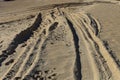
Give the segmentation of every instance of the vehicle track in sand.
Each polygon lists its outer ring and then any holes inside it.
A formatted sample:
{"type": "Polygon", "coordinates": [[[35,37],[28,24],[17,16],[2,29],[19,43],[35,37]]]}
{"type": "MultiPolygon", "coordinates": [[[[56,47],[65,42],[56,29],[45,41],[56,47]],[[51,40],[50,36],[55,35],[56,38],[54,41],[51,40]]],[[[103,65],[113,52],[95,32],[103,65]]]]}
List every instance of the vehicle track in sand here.
{"type": "Polygon", "coordinates": [[[89,80],[97,80],[99,79],[104,80],[113,79],[117,80],[117,79],[119,80],[120,78],[119,76],[120,72],[118,66],[110,54],[106,49],[105,46],[104,46],[102,41],[97,37],[96,32],[96,31],[98,32],[97,35],[100,31],[100,26],[99,24],[94,18],[90,17],[90,15],[78,13],[79,14],[74,13],[76,14],[72,14],[67,18],[71,18],[70,19],[75,26],[77,28],[75,29],[79,31],[78,32],[82,32],[82,35],[80,35],[84,37],[85,45],[86,43],[86,48],[88,48],[87,50],[91,57],[94,57],[91,59],[95,59],[90,62],[94,65],[93,67],[92,65],[93,70],[93,74],[94,78],[89,80]],[[98,68],[99,72],[98,70],[99,74],[98,76],[96,72],[98,68]],[[95,68],[95,63],[97,67],[95,68]],[[116,73],[116,74],[114,73],[115,71],[116,73]],[[114,71],[113,69],[114,67],[114,71]],[[80,31],[79,30],[80,28],[80,31]]]}
{"type": "Polygon", "coordinates": [[[15,59],[13,63],[9,64],[9,69],[8,67],[7,72],[4,72],[3,76],[0,76],[1,80],[30,80],[28,79],[35,80],[37,79],[42,80],[89,80],[119,80],[120,78],[120,71],[118,66],[110,54],[107,50],[103,43],[99,38],[98,36],[101,28],[99,23],[95,18],[88,14],[83,12],[74,13],[70,13],[66,8],[56,8],[43,12],[46,14],[43,14],[39,13],[35,18],[34,23],[30,27],[23,31],[22,31],[17,35],[15,37],[11,43],[6,50],[5,49],[1,55],[0,56],[1,61],[0,59],[1,66],[0,67],[5,64],[3,64],[8,58],[8,57],[13,55],[14,54],[19,53],[19,54],[15,59]],[[55,48],[55,50],[57,46],[60,49],[53,51],[48,52],[50,49],[55,48]],[[64,72],[64,69],[68,69],[69,67],[69,72],[67,71],[64,72]],[[54,65],[52,64],[56,62],[60,62],[54,65]],[[66,51],[61,51],[62,49],[66,51]],[[63,64],[59,66],[58,67],[59,64],[63,64]],[[70,75],[66,76],[65,75],[69,74],[70,75]],[[46,53],[45,55],[45,51],[46,49],[46,53]],[[54,54],[56,54],[55,56],[54,58],[54,54]],[[53,55],[52,57],[50,56],[53,55]],[[48,69],[47,71],[45,70],[48,69]],[[50,75],[49,73],[50,70],[50,75]],[[64,79],[61,78],[63,77],[64,79]]]}

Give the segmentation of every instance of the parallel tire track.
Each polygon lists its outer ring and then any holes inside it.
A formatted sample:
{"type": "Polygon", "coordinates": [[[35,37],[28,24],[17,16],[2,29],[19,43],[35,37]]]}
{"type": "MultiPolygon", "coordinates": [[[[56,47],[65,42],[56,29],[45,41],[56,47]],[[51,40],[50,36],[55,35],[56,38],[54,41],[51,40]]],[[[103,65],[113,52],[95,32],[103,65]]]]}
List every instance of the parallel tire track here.
{"type": "MultiPolygon", "coordinates": [[[[116,63],[107,50],[102,42],[99,38],[98,36],[100,31],[100,25],[98,21],[94,18],[88,14],[82,13],[70,13],[66,11],[68,10],[63,10],[63,12],[62,14],[62,10],[59,9],[58,11],[51,11],[49,15],[49,17],[41,17],[41,14],[38,14],[35,21],[32,26],[23,31],[14,38],[13,41],[5,51],[2,52],[5,54],[0,55],[0,59],[2,59],[2,61],[0,63],[1,65],[8,57],[8,56],[12,55],[18,46],[23,44],[24,43],[28,44],[22,48],[21,49],[20,55],[17,58],[14,63],[12,63],[9,69],[5,73],[2,77],[3,80],[14,80],[18,79],[23,80],[25,79],[26,80],[26,76],[30,75],[30,76],[34,75],[34,71],[38,69],[36,67],[38,63],[40,68],[41,67],[40,65],[41,53],[43,46],[48,36],[52,31],[56,29],[56,27],[62,22],[58,22],[62,19],[64,19],[65,23],[71,32],[72,34],[74,46],[75,54],[76,53],[73,72],[75,80],[81,80],[87,76],[87,79],[94,80],[112,80],[110,79],[119,80],[120,78],[120,71],[116,63]],[[81,60],[83,56],[81,54],[83,53],[80,51],[81,45],[82,47],[84,43],[85,51],[86,49],[84,58],[85,57],[89,58],[85,60],[86,59],[81,60]],[[85,68],[81,66],[83,65],[89,64],[88,65],[86,70],[85,69],[85,68]],[[83,75],[82,73],[82,69],[86,71],[88,71],[83,75]],[[84,40],[83,41],[82,45],[80,44],[80,40],[84,40]],[[89,72],[92,71],[90,75],[88,77],[89,72]],[[60,18],[56,18],[59,14],[60,18]],[[89,68],[90,66],[92,70],[89,70],[89,68]]],[[[57,6],[61,6],[59,5],[54,5],[57,6]]]]}
{"type": "MultiPolygon", "coordinates": [[[[113,79],[112,78],[116,80],[119,80],[120,79],[119,76],[120,72],[118,67],[116,63],[115,64],[114,60],[110,55],[104,46],[101,40],[95,35],[97,35],[94,30],[94,33],[91,28],[92,26],[95,27],[93,24],[91,27],[91,19],[88,19],[90,18],[86,16],[88,15],[82,14],[84,15],[79,14],[75,14],[76,15],[71,15],[72,18],[71,21],[75,21],[76,22],[72,22],[76,25],[76,23],[78,27],[81,27],[81,31],[83,32],[84,35],[85,33],[84,37],[86,34],[86,37],[89,41],[90,43],[87,44],[91,45],[92,43],[92,46],[89,47],[92,47],[93,46],[93,50],[98,54],[91,54],[91,55],[95,55],[100,57],[101,58],[96,58],[93,56],[93,57],[97,62],[99,66],[96,66],[99,68],[101,66],[100,70],[104,71],[104,73],[102,72],[99,74],[102,75],[101,78],[102,79],[108,80],[109,78],[113,79]],[[80,15],[82,16],[80,17],[79,15],[80,15]],[[84,20],[85,18],[86,20],[86,21],[84,20]],[[113,73],[116,72],[116,74],[113,73]],[[114,67],[114,71],[113,69],[114,67]]],[[[95,19],[96,23],[99,23],[96,21],[95,19]]],[[[91,51],[90,49],[89,51],[91,51]]],[[[96,80],[95,78],[94,80],[96,80]]]]}
{"type": "Polygon", "coordinates": [[[3,80],[12,79],[10,78],[14,77],[17,72],[21,66],[21,64],[25,61],[23,60],[27,58],[27,56],[31,55],[28,53],[30,53],[34,44],[32,41],[32,43],[28,42],[34,39],[32,39],[33,31],[34,31],[39,27],[41,20],[41,14],[39,14],[36,18],[35,22],[33,24],[30,28],[27,28],[27,29],[23,31],[15,37],[13,41],[10,45],[6,51],[9,52],[5,54],[7,54],[11,53],[14,54],[12,53],[18,46],[18,45],[26,42],[27,46],[27,48],[26,46],[24,50],[22,50],[22,51],[17,59],[11,66],[12,66],[8,71],[8,73],[7,71],[4,77],[3,75],[3,80]]]}
{"type": "Polygon", "coordinates": [[[36,42],[32,45],[31,46],[31,51],[28,52],[27,55],[24,60],[20,67],[19,71],[16,73],[15,77],[17,77],[17,76],[21,77],[22,76],[25,71],[26,73],[26,71],[32,64],[37,55],[36,54],[38,49],[41,42],[40,34],[41,35],[42,34],[42,30],[40,30],[38,34],[34,36],[37,38],[33,39],[32,43],[33,42],[36,42]],[[20,75],[21,76],[19,76],[19,75],[20,75]]]}
{"type": "MultiPolygon", "coordinates": [[[[72,22],[73,23],[76,30],[77,33],[78,31],[78,35],[80,33],[81,39],[82,37],[86,46],[87,52],[88,50],[88,52],[87,56],[88,54],[90,59],[91,58],[90,60],[91,65],[88,65],[91,66],[92,64],[92,68],[95,68],[93,70],[93,74],[94,76],[88,79],[92,80],[96,80],[99,79],[98,74],[97,72],[96,74],[96,70],[97,70],[94,64],[94,60],[92,60],[93,58],[91,56],[91,52],[89,48],[91,46],[87,43],[85,35],[82,35],[85,33],[82,33],[82,29],[80,32],[79,28],[79,27],[76,26],[82,26],[76,23],[76,19],[74,19],[75,17],[74,18],[75,14],[74,16],[69,14],[68,17],[72,22]]],[[[89,68],[87,71],[89,72],[89,68]]],[[[82,57],[82,56],[81,55],[81,57],[82,57]]],[[[81,61],[81,63],[82,63],[82,62],[81,61]]],[[[79,79],[78,78],[78,80],[79,80],[79,79]]]]}

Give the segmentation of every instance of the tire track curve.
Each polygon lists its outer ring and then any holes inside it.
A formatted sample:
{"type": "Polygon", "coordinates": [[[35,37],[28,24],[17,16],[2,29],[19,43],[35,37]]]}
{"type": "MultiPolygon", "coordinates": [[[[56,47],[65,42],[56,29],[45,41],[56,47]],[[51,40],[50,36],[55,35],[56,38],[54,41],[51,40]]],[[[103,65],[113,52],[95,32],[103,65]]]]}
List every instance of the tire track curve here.
{"type": "MultiPolygon", "coordinates": [[[[44,74],[45,76],[42,75],[42,70],[44,73],[48,73],[50,71],[51,65],[50,63],[50,68],[46,66],[45,66],[49,71],[45,71],[40,69],[44,69],[44,64],[42,64],[42,57],[45,58],[49,58],[47,57],[51,56],[50,54],[45,55],[44,56],[42,52],[46,47],[47,42],[46,41],[51,37],[55,39],[52,41],[59,41],[59,40],[61,36],[60,34],[58,34],[60,30],[56,30],[56,28],[60,29],[62,29],[57,27],[59,26],[63,26],[68,27],[65,29],[69,29],[69,32],[65,32],[69,34],[68,38],[72,39],[70,40],[73,48],[72,53],[73,54],[69,54],[70,56],[71,55],[75,54],[75,58],[68,58],[69,59],[74,59],[70,64],[74,63],[71,66],[73,74],[69,74],[73,76],[72,79],[77,80],[119,80],[120,78],[120,71],[118,66],[115,61],[111,56],[109,52],[104,45],[104,43],[100,40],[99,35],[101,28],[101,27],[99,23],[94,17],[89,14],[83,12],[75,13],[71,13],[65,8],[54,8],[56,9],[46,11],[44,11],[48,13],[43,14],[39,13],[36,17],[34,23],[28,28],[17,35],[16,36],[11,43],[7,49],[3,51],[3,52],[0,56],[0,64],[2,65],[3,62],[10,56],[16,53],[19,53],[19,56],[17,56],[15,61],[11,64],[9,68],[2,77],[2,80],[32,80],[57,80],[56,76],[60,77],[59,76],[62,75],[62,72],[58,71],[58,75],[57,76],[57,71],[55,74],[54,72],[56,68],[56,67],[51,70],[52,75],[50,76],[47,74],[44,74]],[[58,31],[58,33],[55,33],[54,32],[54,30],[58,31]],[[20,52],[17,51],[17,48],[19,48],[20,52]]],[[[66,58],[69,56],[65,54],[60,54],[63,56],[59,56],[57,53],[57,57],[60,58],[64,56],[66,58]]],[[[52,58],[48,59],[54,62],[53,53],[52,58]]],[[[71,46],[64,41],[67,47],[71,46]]],[[[64,65],[63,67],[59,67],[62,68],[70,65],[64,65]]],[[[52,45],[54,45],[54,43],[48,42],[52,45]]],[[[62,61],[64,60],[58,59],[58,61],[62,61]]],[[[71,49],[72,48],[67,48],[67,49],[71,49]]],[[[60,32],[63,34],[62,31],[60,32]]],[[[62,36],[63,39],[63,35],[62,34],[62,36]]],[[[48,52],[49,53],[49,49],[48,52]]]]}
{"type": "Polygon", "coordinates": [[[120,72],[118,67],[114,60],[110,55],[108,51],[106,49],[101,40],[97,37],[98,33],[96,35],[96,31],[99,32],[98,29],[99,31],[100,26],[96,20],[91,17],[86,15],[87,14],[83,14],[79,13],[80,14],[71,14],[69,18],[71,19],[72,22],[73,20],[74,25],[77,25],[75,26],[81,29],[80,32],[81,32],[85,35],[83,35],[86,39],[87,41],[88,39],[87,44],[90,45],[88,46],[92,48],[93,46],[93,49],[89,49],[88,51],[91,51],[91,55],[96,62],[92,62],[95,64],[96,64],[97,68],[98,68],[99,72],[98,78],[95,79],[94,77],[94,80],[100,79],[104,80],[113,79],[118,80],[120,79],[119,76],[120,72]],[[97,30],[96,27],[96,26],[98,26],[97,30]],[[93,27],[94,27],[94,29],[90,28],[93,27]],[[93,51],[93,55],[92,53],[93,51]],[[114,67],[114,71],[113,69],[114,67]],[[115,72],[117,73],[114,73],[115,72]]]}

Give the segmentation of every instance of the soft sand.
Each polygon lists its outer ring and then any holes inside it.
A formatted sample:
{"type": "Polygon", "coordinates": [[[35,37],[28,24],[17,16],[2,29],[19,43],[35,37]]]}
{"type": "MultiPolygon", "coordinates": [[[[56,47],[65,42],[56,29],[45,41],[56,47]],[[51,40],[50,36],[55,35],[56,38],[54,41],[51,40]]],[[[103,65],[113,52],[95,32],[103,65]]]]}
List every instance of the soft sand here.
{"type": "Polygon", "coordinates": [[[120,8],[119,1],[111,0],[106,0],[102,1],[98,0],[69,0],[43,0],[45,1],[38,0],[32,1],[34,0],[22,0],[24,1],[19,0],[4,2],[1,0],[0,3],[0,80],[120,80],[120,56],[119,51],[120,53],[119,35],[120,29],[119,25],[120,25],[119,19],[120,15],[120,8]]]}

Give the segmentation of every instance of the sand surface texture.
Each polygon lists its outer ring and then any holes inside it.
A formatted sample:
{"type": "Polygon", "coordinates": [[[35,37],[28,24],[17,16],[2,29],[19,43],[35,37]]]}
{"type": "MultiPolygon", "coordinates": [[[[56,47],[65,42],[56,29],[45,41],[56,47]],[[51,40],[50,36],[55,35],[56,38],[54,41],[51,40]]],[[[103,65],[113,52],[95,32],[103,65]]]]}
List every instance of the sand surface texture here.
{"type": "Polygon", "coordinates": [[[120,80],[120,43],[120,0],[16,0],[8,1],[0,0],[0,80],[120,80]]]}

